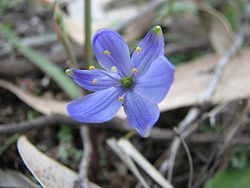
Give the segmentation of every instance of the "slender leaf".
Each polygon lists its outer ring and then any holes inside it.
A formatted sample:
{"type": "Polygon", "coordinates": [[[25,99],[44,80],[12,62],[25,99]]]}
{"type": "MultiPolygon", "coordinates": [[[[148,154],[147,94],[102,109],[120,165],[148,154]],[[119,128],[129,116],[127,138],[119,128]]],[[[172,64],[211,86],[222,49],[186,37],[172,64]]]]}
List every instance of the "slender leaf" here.
{"type": "Polygon", "coordinates": [[[64,72],[56,65],[48,60],[48,59],[32,49],[28,47],[23,45],[20,41],[20,40],[16,34],[8,28],[3,26],[4,25],[0,25],[0,31],[8,40],[18,51],[20,53],[28,59],[38,67],[46,74],[52,78],[65,92],[67,95],[74,99],[74,98],[78,98],[81,96],[81,92],[79,87],[75,84],[73,82],[70,78],[68,78],[64,72]]]}

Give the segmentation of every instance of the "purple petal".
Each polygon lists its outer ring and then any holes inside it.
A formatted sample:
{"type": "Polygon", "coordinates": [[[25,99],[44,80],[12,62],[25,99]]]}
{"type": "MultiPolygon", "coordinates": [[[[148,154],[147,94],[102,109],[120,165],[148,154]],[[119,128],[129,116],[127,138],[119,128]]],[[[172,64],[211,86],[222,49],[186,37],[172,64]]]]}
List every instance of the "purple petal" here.
{"type": "Polygon", "coordinates": [[[173,82],[174,78],[174,74],[175,70],[173,64],[171,64],[166,57],[162,56],[160,56],[154,61],[146,73],[137,79],[135,84],[134,91],[142,96],[143,96],[155,103],[158,103],[163,100],[166,95],[168,92],[173,82]]]}
{"type": "Polygon", "coordinates": [[[128,121],[131,126],[136,129],[139,134],[143,137],[144,137],[148,136],[151,129],[158,119],[160,114],[158,106],[145,98],[144,98],[132,91],[128,92],[124,101],[124,108],[125,112],[127,115],[128,121]]]}
{"type": "Polygon", "coordinates": [[[113,86],[117,86],[121,84],[119,84],[119,79],[120,79],[116,73],[108,72],[104,72],[106,71],[96,69],[94,70],[81,70],[72,68],[67,70],[66,69],[66,73],[80,86],[88,90],[93,91],[97,91],[105,89],[113,86]]]}
{"type": "Polygon", "coordinates": [[[159,56],[164,54],[164,40],[162,31],[160,27],[161,26],[155,26],[155,27],[151,29],[145,37],[140,43],[138,47],[139,47],[139,50],[135,50],[132,56],[132,58],[131,60],[134,67],[138,69],[138,71],[137,75],[140,75],[144,73],[150,66],[155,59],[159,56]]]}
{"type": "Polygon", "coordinates": [[[118,99],[118,97],[123,95],[124,91],[122,88],[118,88],[112,87],[111,88],[105,89],[86,96],[80,99],[74,101],[69,104],[68,103],[67,109],[69,114],[74,120],[85,123],[99,123],[103,122],[108,121],[114,117],[122,105],[122,101],[121,103],[118,99]]]}
{"type": "Polygon", "coordinates": [[[126,43],[122,37],[116,32],[111,30],[105,29],[98,31],[95,35],[92,42],[93,48],[93,50],[97,59],[98,60],[100,65],[107,70],[110,70],[114,65],[117,69],[118,73],[122,76],[127,76],[130,72],[131,67],[130,60],[130,56],[129,49],[126,43]],[[105,51],[107,52],[105,55],[105,51]]]}

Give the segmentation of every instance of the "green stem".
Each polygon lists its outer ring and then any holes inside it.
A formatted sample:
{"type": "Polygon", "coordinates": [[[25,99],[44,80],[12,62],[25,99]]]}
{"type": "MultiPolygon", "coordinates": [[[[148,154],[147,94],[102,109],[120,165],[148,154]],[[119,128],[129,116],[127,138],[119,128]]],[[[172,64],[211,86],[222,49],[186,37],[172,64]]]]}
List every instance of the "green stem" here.
{"type": "Polygon", "coordinates": [[[85,45],[84,52],[88,66],[92,65],[92,56],[91,39],[91,0],[85,0],[85,23],[84,27],[85,31],[85,45]]]}
{"type": "Polygon", "coordinates": [[[136,134],[136,130],[134,129],[133,129],[127,133],[123,136],[123,138],[129,140],[131,138],[136,134]]]}

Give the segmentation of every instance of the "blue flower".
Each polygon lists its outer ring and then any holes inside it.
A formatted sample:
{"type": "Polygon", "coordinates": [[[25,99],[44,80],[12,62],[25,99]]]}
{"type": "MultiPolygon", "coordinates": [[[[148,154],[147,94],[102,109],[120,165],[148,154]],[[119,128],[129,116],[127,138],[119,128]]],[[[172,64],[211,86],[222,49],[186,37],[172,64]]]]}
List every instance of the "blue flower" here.
{"type": "Polygon", "coordinates": [[[117,32],[107,29],[100,30],[94,35],[92,44],[95,55],[99,63],[105,70],[96,69],[93,65],[89,67],[90,70],[69,69],[65,71],[77,84],[86,89],[95,92],[72,102],[67,107],[68,113],[74,120],[85,123],[99,123],[109,121],[115,116],[119,109],[123,106],[128,119],[129,124],[143,137],[147,136],[159,117],[160,112],[157,104],[164,99],[169,90],[174,78],[174,67],[164,55],[164,40],[162,30],[160,26],[154,26],[148,33],[135,50],[131,58],[128,46],[124,40],[117,32]]]}

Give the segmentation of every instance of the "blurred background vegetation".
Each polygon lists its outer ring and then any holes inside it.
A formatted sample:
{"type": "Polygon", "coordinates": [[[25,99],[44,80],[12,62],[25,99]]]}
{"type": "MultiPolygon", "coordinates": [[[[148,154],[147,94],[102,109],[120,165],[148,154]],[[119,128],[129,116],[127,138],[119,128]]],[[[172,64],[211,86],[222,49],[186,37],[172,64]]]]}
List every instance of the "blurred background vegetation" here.
{"type": "MultiPolygon", "coordinates": [[[[26,186],[28,181],[30,187],[36,187],[30,182],[36,182],[20,157],[17,150],[16,141],[23,134],[41,151],[58,162],[59,166],[64,165],[77,172],[82,155],[82,141],[79,132],[79,125],[68,118],[64,108],[67,102],[87,93],[73,83],[64,72],[67,68],[72,67],[84,69],[88,68],[88,63],[85,51],[84,0],[0,0],[0,143],[0,187],[21,185],[26,186]],[[30,179],[26,180],[20,173],[24,175],[30,179]],[[55,114],[61,115],[59,119],[55,114]]],[[[157,169],[161,167],[176,134],[172,129],[178,126],[191,107],[196,106],[199,96],[205,88],[217,62],[233,44],[235,35],[240,32],[249,20],[250,10],[249,1],[243,0],[92,0],[92,33],[101,28],[111,28],[120,32],[128,43],[132,53],[138,43],[152,26],[159,25],[163,28],[165,43],[165,54],[176,66],[176,80],[167,100],[161,105],[161,116],[154,130],[148,139],[143,139],[136,135],[129,139],[135,146],[157,169]]],[[[249,31],[243,37],[243,45],[236,51],[237,57],[233,57],[232,66],[225,70],[225,76],[215,96],[208,103],[201,107],[202,113],[196,121],[197,128],[185,139],[191,153],[194,169],[192,187],[217,188],[250,188],[249,146],[250,142],[249,134],[250,110],[249,99],[250,95],[249,82],[250,69],[247,61],[250,57],[249,42],[249,31]]],[[[111,121],[110,125],[89,125],[93,152],[91,158],[89,173],[89,179],[102,187],[141,187],[137,180],[107,145],[106,141],[111,137],[119,138],[126,134],[129,128],[123,118],[118,121],[111,121]]],[[[185,150],[181,147],[176,158],[172,182],[173,186],[177,188],[187,187],[189,179],[189,165],[185,150]]],[[[160,186],[151,181],[152,188],[160,186]]],[[[92,63],[98,66],[94,58],[92,63]]],[[[39,161],[42,167],[44,161],[39,161]]],[[[162,174],[167,178],[167,173],[162,174]]]]}

